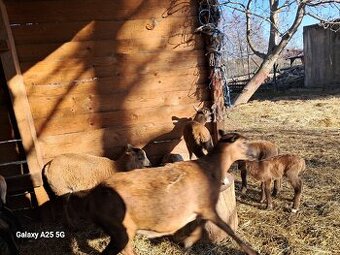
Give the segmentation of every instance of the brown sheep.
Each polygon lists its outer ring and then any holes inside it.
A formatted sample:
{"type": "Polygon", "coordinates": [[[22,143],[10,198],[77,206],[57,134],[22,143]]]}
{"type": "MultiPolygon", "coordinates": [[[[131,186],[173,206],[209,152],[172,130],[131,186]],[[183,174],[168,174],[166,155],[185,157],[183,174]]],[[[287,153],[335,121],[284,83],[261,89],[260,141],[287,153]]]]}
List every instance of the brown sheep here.
{"type": "Polygon", "coordinates": [[[267,200],[267,209],[273,209],[272,200],[270,192],[272,180],[281,180],[285,176],[291,184],[294,190],[293,207],[291,212],[297,212],[300,203],[300,199],[302,190],[302,181],[299,176],[300,173],[304,171],[306,166],[304,159],[296,155],[290,154],[284,154],[258,161],[245,161],[245,168],[248,173],[255,179],[262,182],[261,203],[267,200]]]}
{"type": "Polygon", "coordinates": [[[183,136],[189,153],[189,157],[191,160],[193,154],[198,158],[205,156],[204,149],[209,152],[213,147],[213,143],[211,135],[209,131],[205,126],[206,123],[211,121],[211,111],[205,107],[201,109],[196,109],[196,114],[193,120],[188,122],[183,129],[183,136]]]}
{"type": "Polygon", "coordinates": [[[146,155],[145,151],[139,148],[135,148],[130,145],[128,145],[124,153],[118,160],[114,161],[104,157],[100,157],[87,154],[79,154],[71,153],[59,155],[44,166],[43,173],[44,185],[50,196],[60,196],[70,192],[88,189],[92,188],[116,172],[121,171],[125,171],[150,166],[150,162],[146,155]]]}
{"type": "Polygon", "coordinates": [[[229,225],[222,220],[216,211],[216,204],[220,193],[221,181],[232,163],[236,160],[252,158],[245,138],[237,133],[223,135],[213,150],[203,157],[196,160],[178,162],[155,168],[139,169],[129,172],[117,173],[91,190],[73,193],[69,195],[67,210],[69,216],[79,213],[81,208],[87,212],[92,220],[101,227],[112,239],[102,254],[117,254],[121,251],[123,255],[134,254],[131,243],[136,233],[142,234],[152,238],[173,234],[188,223],[196,219],[207,220],[211,221],[231,236],[247,254],[254,255],[258,253],[236,235],[229,225]]]}
{"type": "MultiPolygon", "coordinates": [[[[251,141],[248,145],[252,147],[253,156],[256,160],[260,160],[275,156],[279,154],[279,150],[276,144],[273,143],[269,141],[263,140],[254,140],[256,141],[251,141]]],[[[245,168],[245,162],[243,161],[238,161],[238,170],[239,168],[241,172],[242,184],[242,193],[245,194],[247,190],[247,172],[245,168]]],[[[274,184],[273,196],[277,195],[281,187],[281,180],[276,180],[275,179],[274,184]]]]}

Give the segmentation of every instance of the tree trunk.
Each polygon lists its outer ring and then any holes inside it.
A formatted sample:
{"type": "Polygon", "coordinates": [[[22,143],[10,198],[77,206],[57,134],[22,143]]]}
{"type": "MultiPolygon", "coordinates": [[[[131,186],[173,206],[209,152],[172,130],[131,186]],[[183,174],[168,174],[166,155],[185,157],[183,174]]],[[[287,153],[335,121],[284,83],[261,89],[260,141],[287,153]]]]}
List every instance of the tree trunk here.
{"type": "Polygon", "coordinates": [[[244,88],[241,93],[237,98],[234,103],[234,106],[241,104],[247,103],[255,92],[265,80],[268,76],[275,62],[276,61],[271,61],[265,60],[263,64],[260,67],[254,76],[247,84],[244,88]]]}
{"type": "MultiPolygon", "coordinates": [[[[306,4],[303,0],[298,6],[295,18],[291,27],[290,27],[277,45],[276,44],[274,39],[276,34],[273,29],[271,32],[271,38],[269,43],[268,54],[263,58],[263,62],[258,70],[252,79],[248,83],[243,90],[241,94],[237,97],[235,101],[234,106],[241,104],[247,103],[252,96],[269,75],[270,71],[273,67],[283,49],[286,47],[291,38],[295,33],[300,25],[305,14],[305,6],[306,4]]],[[[273,4],[272,11],[277,11],[277,7],[278,1],[272,0],[269,2],[273,4]]],[[[272,22],[275,22],[276,13],[271,14],[272,22]]],[[[248,43],[251,47],[249,36],[247,36],[248,43]]],[[[250,31],[249,26],[249,20],[248,25],[247,31],[250,31]]],[[[248,9],[250,2],[252,1],[248,1],[248,9]]]]}

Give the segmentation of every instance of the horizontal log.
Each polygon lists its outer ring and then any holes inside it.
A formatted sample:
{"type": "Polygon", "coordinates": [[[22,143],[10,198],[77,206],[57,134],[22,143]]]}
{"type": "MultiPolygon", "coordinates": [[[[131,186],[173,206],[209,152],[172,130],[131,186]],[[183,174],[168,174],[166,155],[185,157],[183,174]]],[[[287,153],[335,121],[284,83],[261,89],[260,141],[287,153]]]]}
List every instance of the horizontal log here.
{"type": "MultiPolygon", "coordinates": [[[[152,141],[144,146],[136,145],[133,142],[132,144],[136,146],[140,146],[142,148],[146,151],[147,155],[153,166],[158,166],[161,162],[162,157],[166,154],[171,153],[176,153],[181,155],[185,161],[189,159],[187,148],[183,139],[182,139],[178,133],[178,138],[168,139],[173,141],[172,142],[164,143],[152,143],[152,141]]],[[[85,153],[93,155],[107,157],[111,159],[115,160],[121,155],[123,146],[112,146],[104,145],[108,147],[105,147],[98,149],[92,147],[90,148],[85,148],[80,152],[75,145],[74,151],[67,151],[69,152],[80,153],[85,153]]],[[[53,159],[57,155],[65,153],[64,151],[59,150],[54,153],[47,156],[49,157],[44,158],[44,163],[46,163],[53,159]]]]}
{"type": "Polygon", "coordinates": [[[35,119],[34,121],[37,133],[40,138],[48,136],[81,132],[102,128],[114,127],[123,128],[127,128],[148,123],[160,123],[167,122],[171,123],[174,116],[182,120],[173,122],[180,129],[187,117],[193,117],[194,111],[193,104],[181,104],[176,106],[168,107],[165,106],[148,108],[139,108],[131,110],[123,110],[110,112],[88,113],[73,115],[62,115],[58,112],[48,117],[35,119]]]}
{"type": "Polygon", "coordinates": [[[40,84],[32,82],[32,83],[26,82],[26,88],[28,96],[42,97],[51,96],[58,96],[63,97],[69,95],[83,94],[109,95],[128,90],[131,85],[135,93],[143,93],[147,91],[159,91],[168,92],[180,90],[185,88],[188,90],[188,94],[193,94],[198,88],[207,88],[208,80],[206,70],[196,67],[164,72],[152,72],[148,74],[142,74],[138,75],[138,79],[132,75],[128,75],[112,77],[103,77],[84,79],[79,79],[69,82],[65,81],[55,82],[51,82],[40,84]]]}
{"type": "Polygon", "coordinates": [[[173,3],[169,1],[150,0],[146,1],[142,0],[101,0],[99,5],[97,0],[48,0],[50,1],[43,0],[39,1],[29,0],[24,1],[18,0],[16,1],[13,0],[5,2],[11,24],[22,23],[33,23],[79,21],[90,20],[117,20],[140,19],[154,17],[164,18],[170,15],[175,16],[187,16],[197,12],[195,1],[177,1],[173,3]]]}
{"type": "Polygon", "coordinates": [[[183,42],[183,38],[175,38],[169,41],[169,38],[156,37],[155,40],[139,39],[106,40],[96,41],[70,42],[62,43],[34,44],[16,45],[18,56],[20,62],[26,62],[39,61],[47,59],[49,60],[53,59],[59,61],[66,61],[70,59],[77,58],[109,57],[114,57],[114,59],[121,54],[143,54],[147,56],[147,54],[157,54],[162,56],[162,52],[174,55],[178,52],[186,52],[194,50],[203,50],[203,43],[197,35],[189,40],[183,42]]]}
{"type": "Polygon", "coordinates": [[[130,91],[122,92],[112,95],[107,96],[95,95],[72,95],[64,98],[54,97],[29,97],[29,101],[33,117],[34,118],[41,118],[51,116],[56,112],[62,112],[66,115],[72,115],[97,112],[108,112],[112,111],[145,108],[149,108],[163,106],[174,106],[182,104],[192,104],[210,99],[210,95],[207,95],[204,90],[197,94],[189,95],[187,90],[181,91],[177,91],[171,94],[167,94],[161,91],[150,91],[146,93],[134,93],[133,89],[130,89],[130,91]]]}
{"type": "Polygon", "coordinates": [[[148,124],[133,126],[129,129],[116,127],[99,129],[76,133],[66,134],[46,137],[39,139],[41,147],[43,150],[45,159],[53,157],[56,155],[69,152],[86,153],[90,151],[95,154],[106,155],[112,150],[117,152],[128,143],[142,147],[154,140],[160,137],[170,139],[175,139],[181,137],[181,133],[178,129],[173,133],[174,125],[171,123],[148,123],[148,124]],[[118,151],[117,146],[120,147],[118,151]]]}
{"type": "Polygon", "coordinates": [[[204,72],[206,65],[206,60],[202,51],[195,51],[183,53],[163,52],[155,54],[136,54],[133,56],[121,56],[117,58],[95,58],[99,61],[91,61],[94,59],[71,59],[68,61],[42,61],[35,64],[33,62],[20,64],[23,71],[24,81],[26,86],[41,85],[54,85],[80,83],[83,81],[94,81],[102,78],[106,78],[110,77],[114,79],[114,83],[119,83],[128,84],[138,82],[145,78],[150,80],[151,78],[158,79],[187,75],[198,76],[200,72],[204,72]]]}
{"type": "Polygon", "coordinates": [[[13,26],[12,30],[16,45],[41,43],[59,43],[71,41],[89,41],[112,40],[137,39],[144,39],[151,38],[151,40],[156,40],[156,38],[168,38],[170,41],[181,37],[183,42],[189,40],[193,35],[194,31],[197,26],[197,16],[189,17],[170,17],[165,18],[147,19],[139,19],[122,21],[108,20],[104,21],[102,20],[66,22],[40,23],[34,23],[27,25],[13,26]],[[153,24],[153,29],[146,29],[153,24]]]}

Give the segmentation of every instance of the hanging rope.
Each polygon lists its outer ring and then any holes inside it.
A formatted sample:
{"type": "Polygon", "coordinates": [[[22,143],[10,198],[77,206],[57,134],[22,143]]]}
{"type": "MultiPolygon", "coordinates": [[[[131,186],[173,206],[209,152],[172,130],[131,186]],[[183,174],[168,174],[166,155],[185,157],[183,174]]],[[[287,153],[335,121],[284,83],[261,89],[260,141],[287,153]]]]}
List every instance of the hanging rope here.
{"type": "Polygon", "coordinates": [[[209,79],[210,79],[209,87],[213,90],[213,97],[214,103],[211,107],[214,115],[214,122],[223,120],[225,105],[225,96],[230,107],[230,95],[226,80],[224,67],[223,63],[222,52],[222,47],[224,38],[224,34],[218,27],[220,19],[220,12],[219,5],[217,0],[202,0],[199,4],[199,26],[196,30],[196,32],[204,33],[206,42],[206,55],[208,56],[208,60],[210,71],[209,79]]]}

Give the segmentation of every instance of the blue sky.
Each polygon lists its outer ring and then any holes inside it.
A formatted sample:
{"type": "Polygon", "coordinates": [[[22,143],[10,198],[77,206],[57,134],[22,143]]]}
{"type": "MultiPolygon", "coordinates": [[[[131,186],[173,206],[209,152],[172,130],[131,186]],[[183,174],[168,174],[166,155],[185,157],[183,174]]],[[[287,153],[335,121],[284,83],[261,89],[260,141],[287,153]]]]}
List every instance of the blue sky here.
{"type": "MultiPolygon", "coordinates": [[[[303,48],[303,26],[306,26],[319,23],[319,21],[307,15],[303,19],[302,23],[288,46],[289,47],[294,47],[303,48]]],[[[325,16],[335,18],[340,18],[340,3],[338,3],[338,8],[332,7],[321,8],[319,7],[311,9],[307,9],[307,12],[311,12],[315,15],[321,16],[325,16]]],[[[252,7],[256,6],[257,10],[261,11],[257,13],[265,14],[269,13],[268,9],[269,9],[268,5],[269,1],[267,0],[253,0],[252,7]]],[[[296,8],[296,4],[293,4],[290,11],[285,13],[282,15],[284,18],[281,17],[282,20],[290,26],[295,16],[296,8]]],[[[233,0],[234,4],[236,2],[240,3],[245,4],[249,1],[245,0],[233,0]]],[[[287,1],[281,0],[279,5],[281,5],[287,1]]],[[[267,28],[265,34],[268,33],[268,25],[267,28]]],[[[220,4],[224,2],[223,0],[220,0],[220,4]]],[[[292,0],[288,2],[293,2],[292,0]]],[[[232,5],[235,6],[237,5],[232,5]]],[[[280,31],[283,32],[285,31],[280,31]]]]}

